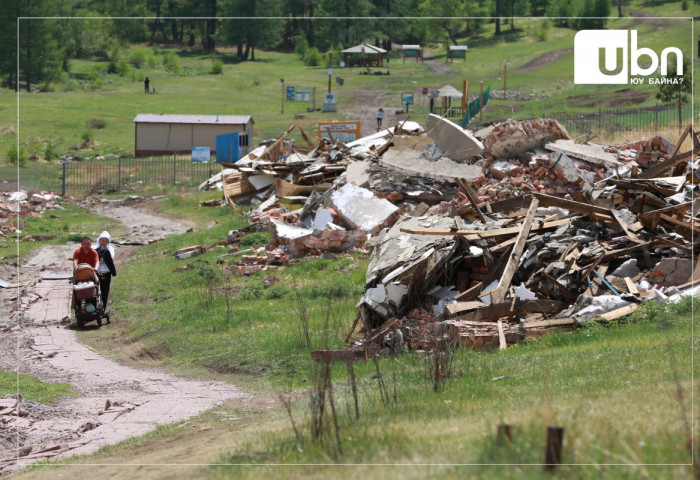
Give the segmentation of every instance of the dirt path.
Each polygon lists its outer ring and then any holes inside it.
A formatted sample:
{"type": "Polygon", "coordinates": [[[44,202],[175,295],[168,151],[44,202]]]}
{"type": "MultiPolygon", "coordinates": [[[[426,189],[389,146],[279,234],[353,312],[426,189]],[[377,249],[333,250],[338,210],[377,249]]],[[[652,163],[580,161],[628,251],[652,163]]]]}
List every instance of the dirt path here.
{"type": "MultiPolygon", "coordinates": [[[[69,320],[71,285],[67,279],[71,273],[70,261],[74,245],[43,247],[22,266],[22,278],[30,282],[21,292],[4,290],[0,294],[0,329],[0,370],[16,371],[18,364],[21,373],[33,375],[47,382],[68,382],[82,396],[61,401],[51,406],[25,402],[26,416],[0,415],[0,472],[18,469],[49,456],[57,458],[94,452],[103,446],[117,443],[131,437],[142,435],[161,425],[187,419],[230,399],[243,398],[247,395],[232,385],[219,382],[191,380],[177,375],[126,367],[103,357],[77,340],[73,322],[69,320]],[[55,446],[54,452],[35,453],[55,446]]],[[[128,232],[122,243],[143,244],[186,230],[188,226],[154,216],[132,207],[96,208],[101,215],[117,218],[127,224],[128,232]]]]}

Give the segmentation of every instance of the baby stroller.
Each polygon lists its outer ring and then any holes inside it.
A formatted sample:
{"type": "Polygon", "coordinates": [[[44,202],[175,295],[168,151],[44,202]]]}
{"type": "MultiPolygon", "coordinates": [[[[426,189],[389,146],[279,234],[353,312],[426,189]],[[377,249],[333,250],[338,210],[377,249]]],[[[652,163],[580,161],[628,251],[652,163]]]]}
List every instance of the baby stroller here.
{"type": "Polygon", "coordinates": [[[73,286],[72,307],[75,313],[76,320],[78,327],[83,328],[86,322],[97,321],[98,328],[102,326],[102,319],[105,318],[110,324],[109,315],[104,310],[101,299],[99,280],[95,271],[89,264],[79,264],[73,275],[73,286]]]}

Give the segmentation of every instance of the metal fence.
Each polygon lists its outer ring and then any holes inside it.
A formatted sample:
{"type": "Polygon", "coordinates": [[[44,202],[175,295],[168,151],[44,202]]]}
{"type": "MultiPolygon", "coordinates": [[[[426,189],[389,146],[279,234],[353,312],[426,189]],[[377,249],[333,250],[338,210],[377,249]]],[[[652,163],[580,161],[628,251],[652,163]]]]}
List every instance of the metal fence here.
{"type": "Polygon", "coordinates": [[[653,107],[630,109],[599,109],[598,112],[586,114],[577,114],[561,113],[544,115],[559,121],[573,135],[585,134],[590,132],[612,134],[627,131],[653,129],[659,127],[682,127],[693,120],[693,106],[689,104],[684,104],[681,110],[680,125],[677,107],[663,106],[658,105],[653,107]]]}
{"type": "MultiPolygon", "coordinates": [[[[196,186],[220,170],[219,165],[211,162],[192,162],[189,155],[176,155],[163,157],[123,158],[112,160],[93,160],[50,165],[19,166],[19,186],[26,189],[53,191],[65,196],[83,197],[93,194],[149,189],[175,185],[196,186]]],[[[0,171],[0,182],[5,183],[11,187],[17,188],[18,170],[16,166],[1,166],[0,171]]]]}

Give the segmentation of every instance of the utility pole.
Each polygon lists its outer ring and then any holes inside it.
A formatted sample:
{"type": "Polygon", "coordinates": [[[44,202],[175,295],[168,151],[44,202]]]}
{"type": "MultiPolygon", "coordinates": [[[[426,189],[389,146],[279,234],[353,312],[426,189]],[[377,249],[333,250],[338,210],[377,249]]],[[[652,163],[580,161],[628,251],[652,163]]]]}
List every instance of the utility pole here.
{"type": "Polygon", "coordinates": [[[504,64],[504,85],[503,89],[504,95],[504,100],[506,100],[507,81],[507,66],[509,63],[507,62],[505,63],[504,64]]]}

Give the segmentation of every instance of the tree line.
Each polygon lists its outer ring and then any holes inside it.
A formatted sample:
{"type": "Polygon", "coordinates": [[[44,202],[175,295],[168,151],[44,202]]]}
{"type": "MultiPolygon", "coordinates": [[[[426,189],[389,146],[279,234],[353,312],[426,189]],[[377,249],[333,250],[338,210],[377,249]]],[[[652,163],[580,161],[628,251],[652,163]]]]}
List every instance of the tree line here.
{"type": "MultiPolygon", "coordinates": [[[[484,35],[502,35],[505,28],[513,29],[518,16],[608,17],[612,3],[608,0],[262,0],[0,0],[0,8],[3,14],[0,18],[0,74],[4,88],[31,90],[31,84],[56,81],[69,67],[68,60],[75,58],[107,58],[116,46],[144,43],[200,48],[206,52],[213,52],[217,45],[234,46],[240,61],[255,60],[255,48],[292,51],[299,42],[323,50],[356,44],[368,40],[387,49],[391,49],[391,43],[418,44],[426,40],[448,40],[456,45],[458,37],[484,35]]],[[[575,28],[604,28],[605,20],[573,19],[558,20],[557,26],[575,28]]]]}

